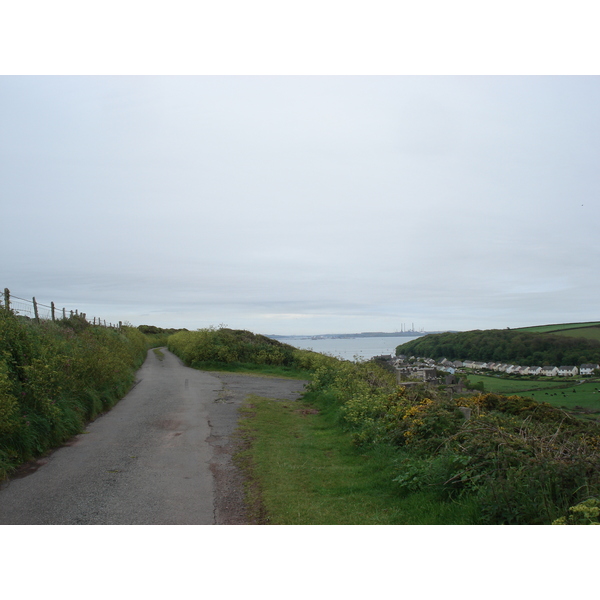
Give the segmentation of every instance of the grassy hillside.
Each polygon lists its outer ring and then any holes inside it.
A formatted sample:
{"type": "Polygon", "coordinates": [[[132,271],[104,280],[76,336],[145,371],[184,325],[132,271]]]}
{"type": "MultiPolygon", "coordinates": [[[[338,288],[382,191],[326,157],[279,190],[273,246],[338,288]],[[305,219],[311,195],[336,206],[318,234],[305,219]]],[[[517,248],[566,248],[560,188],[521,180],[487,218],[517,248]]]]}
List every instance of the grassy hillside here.
{"type": "Polygon", "coordinates": [[[545,333],[560,332],[574,330],[582,330],[591,327],[600,327],[600,322],[587,322],[585,323],[578,323],[556,324],[534,326],[514,329],[517,331],[521,331],[533,333],[545,333]]]}
{"type": "Polygon", "coordinates": [[[600,326],[589,326],[589,327],[569,329],[559,330],[553,332],[554,335],[560,335],[568,337],[575,337],[600,341],[600,326]]]}
{"type": "Polygon", "coordinates": [[[515,331],[520,331],[528,333],[549,333],[557,335],[595,340],[600,342],[600,322],[589,322],[587,323],[578,323],[560,324],[537,326],[516,329],[515,331]]]}

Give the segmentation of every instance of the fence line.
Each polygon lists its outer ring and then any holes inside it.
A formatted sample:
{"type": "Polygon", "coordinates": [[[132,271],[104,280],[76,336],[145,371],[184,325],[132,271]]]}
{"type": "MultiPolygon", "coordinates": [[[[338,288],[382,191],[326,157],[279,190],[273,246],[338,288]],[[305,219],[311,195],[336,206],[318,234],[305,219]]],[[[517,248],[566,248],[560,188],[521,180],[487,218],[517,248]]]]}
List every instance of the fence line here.
{"type": "Polygon", "coordinates": [[[31,319],[37,322],[43,321],[57,321],[70,318],[74,316],[80,318],[93,325],[114,328],[119,328],[123,326],[121,321],[117,324],[107,324],[105,320],[95,317],[88,319],[86,313],[82,313],[77,310],[68,310],[65,308],[57,308],[53,301],[49,305],[38,302],[35,297],[30,300],[11,295],[10,290],[5,287],[0,303],[0,309],[10,310],[16,315],[31,319]]]}

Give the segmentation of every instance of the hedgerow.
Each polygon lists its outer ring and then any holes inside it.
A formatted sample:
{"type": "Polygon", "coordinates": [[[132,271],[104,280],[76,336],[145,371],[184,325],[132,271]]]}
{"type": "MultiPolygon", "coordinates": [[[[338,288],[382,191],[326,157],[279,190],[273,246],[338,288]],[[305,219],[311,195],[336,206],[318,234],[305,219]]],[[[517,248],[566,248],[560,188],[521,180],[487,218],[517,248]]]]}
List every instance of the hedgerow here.
{"type": "Polygon", "coordinates": [[[0,312],[0,479],[4,478],[20,464],[38,456],[62,443],[81,431],[87,422],[114,405],[127,391],[133,382],[135,371],[143,362],[148,346],[147,338],[135,328],[123,327],[119,330],[93,326],[77,316],[62,321],[37,323],[16,316],[3,308],[0,312]]]}
{"type": "Polygon", "coordinates": [[[197,368],[209,368],[222,365],[254,365],[286,367],[301,370],[312,370],[321,365],[337,362],[337,360],[317,353],[298,349],[265,336],[242,330],[234,330],[222,327],[218,328],[212,327],[193,331],[181,331],[170,336],[168,340],[168,348],[182,359],[187,365],[197,368]]]}

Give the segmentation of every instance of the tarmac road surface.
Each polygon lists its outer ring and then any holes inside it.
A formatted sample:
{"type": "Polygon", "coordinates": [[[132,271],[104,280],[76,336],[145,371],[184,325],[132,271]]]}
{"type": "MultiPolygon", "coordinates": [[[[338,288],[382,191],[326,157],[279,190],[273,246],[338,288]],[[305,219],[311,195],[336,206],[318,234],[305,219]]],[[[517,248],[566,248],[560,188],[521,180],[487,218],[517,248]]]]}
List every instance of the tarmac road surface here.
{"type": "Polygon", "coordinates": [[[145,363],[138,372],[136,385],[112,410],[89,424],[85,431],[64,446],[32,464],[19,475],[0,487],[0,524],[212,524],[245,522],[241,477],[231,462],[232,445],[230,438],[237,421],[237,407],[249,393],[284,399],[294,399],[301,393],[305,382],[198,371],[184,366],[178,358],[163,348],[164,360],[150,350],[145,363]]]}

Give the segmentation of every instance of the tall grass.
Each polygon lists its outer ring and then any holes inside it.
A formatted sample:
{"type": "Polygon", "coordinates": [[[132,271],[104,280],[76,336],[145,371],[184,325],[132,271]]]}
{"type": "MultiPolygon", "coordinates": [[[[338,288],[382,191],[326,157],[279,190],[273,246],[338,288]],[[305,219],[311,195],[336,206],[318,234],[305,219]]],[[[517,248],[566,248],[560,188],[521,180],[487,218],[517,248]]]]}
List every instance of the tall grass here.
{"type": "Polygon", "coordinates": [[[0,310],[0,479],[6,478],[19,464],[36,457],[57,446],[81,431],[87,422],[111,407],[128,391],[134,380],[135,371],[143,362],[148,346],[147,338],[135,328],[125,327],[118,330],[92,326],[82,318],[76,316],[63,321],[38,323],[16,316],[8,310],[0,310]]]}

